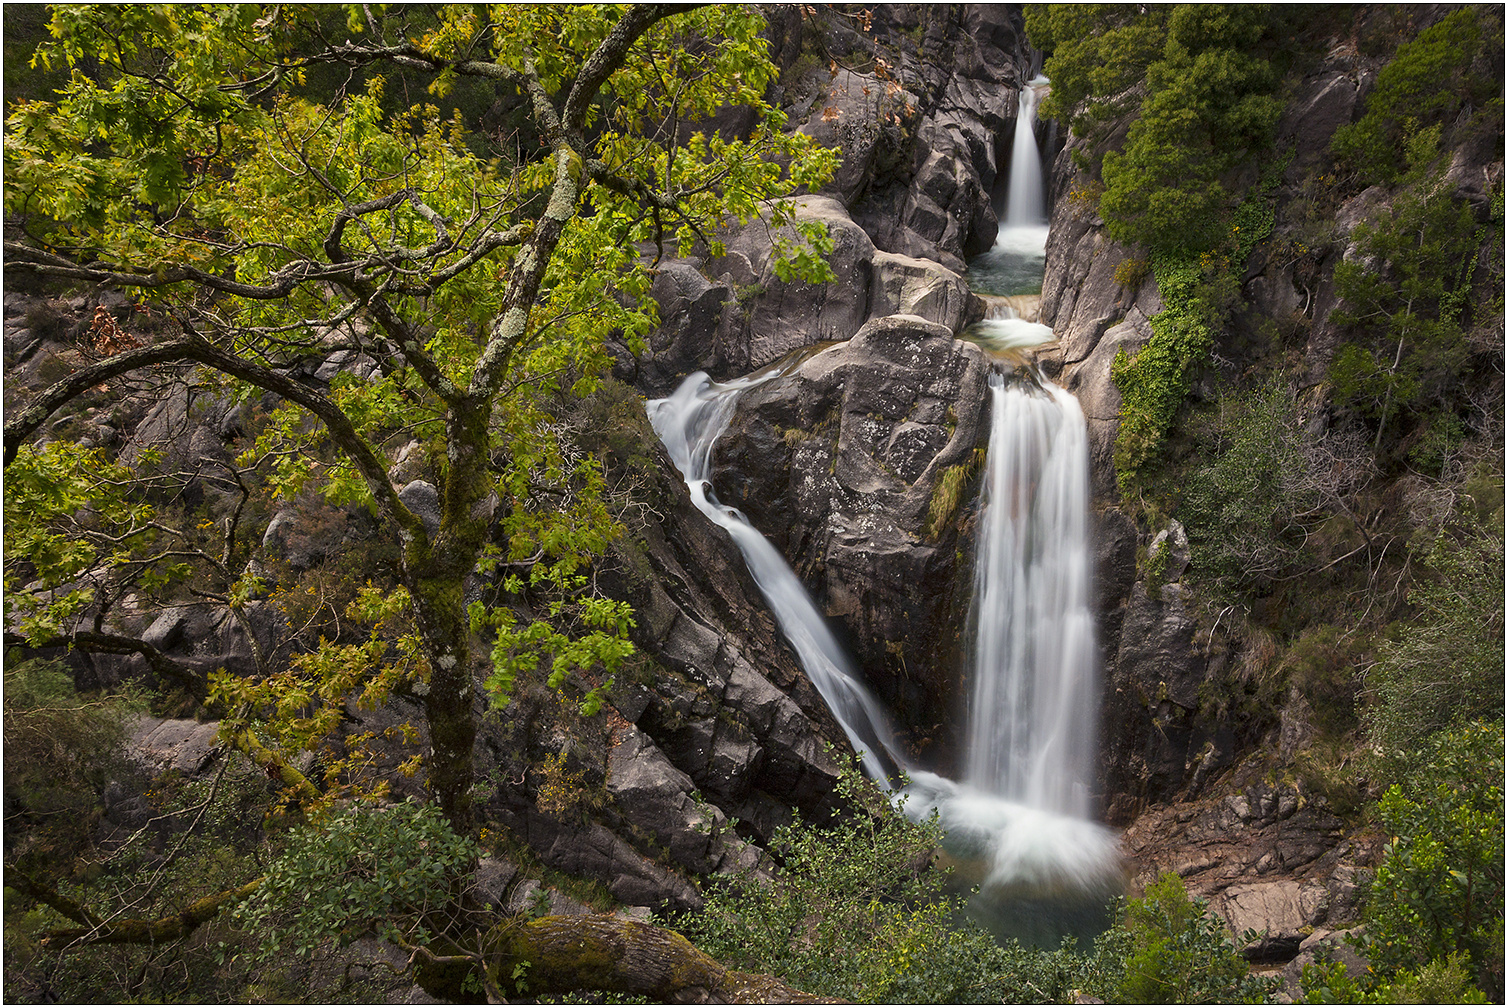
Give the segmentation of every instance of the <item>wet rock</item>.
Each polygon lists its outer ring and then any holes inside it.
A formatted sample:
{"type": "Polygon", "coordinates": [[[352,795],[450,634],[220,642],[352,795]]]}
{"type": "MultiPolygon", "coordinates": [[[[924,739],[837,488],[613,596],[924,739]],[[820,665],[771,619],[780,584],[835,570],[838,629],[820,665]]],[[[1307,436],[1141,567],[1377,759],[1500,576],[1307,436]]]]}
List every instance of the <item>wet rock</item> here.
{"type": "Polygon", "coordinates": [[[899,314],[917,316],[956,332],[982,315],[982,308],[971,295],[966,284],[959,275],[934,262],[891,253],[877,251],[874,256],[874,289],[871,297],[870,316],[876,318],[899,314]]]}

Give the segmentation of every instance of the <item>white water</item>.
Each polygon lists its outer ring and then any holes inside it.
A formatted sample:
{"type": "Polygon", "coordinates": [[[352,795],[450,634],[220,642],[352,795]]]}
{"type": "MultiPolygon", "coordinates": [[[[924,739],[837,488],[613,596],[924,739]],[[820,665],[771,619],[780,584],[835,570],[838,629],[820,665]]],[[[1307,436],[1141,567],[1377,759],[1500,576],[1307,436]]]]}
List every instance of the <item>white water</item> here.
{"type": "Polygon", "coordinates": [[[694,505],[710,520],[727,531],[742,552],[752,576],[813,683],[858,753],[865,773],[888,788],[894,772],[909,770],[894,743],[894,735],[883,709],[856,678],[849,659],[790,566],[776,548],[749,523],[742,511],[719,503],[710,483],[712,450],[731,417],[739,393],[780,375],[774,370],[724,384],[712,382],[704,371],[690,374],[670,397],[646,403],[650,421],[686,482],[694,505]]]}
{"type": "Polygon", "coordinates": [[[1124,885],[1113,833],[1088,819],[1088,767],[1093,755],[1093,638],[1087,605],[1087,450],[1082,417],[1072,396],[1059,389],[992,380],[992,426],[974,623],[981,628],[965,784],[908,765],[881,706],[856,677],[853,667],[787,562],[738,509],[720,504],[710,486],[712,451],[742,391],[780,375],[771,371],[722,385],[700,371],[688,377],[672,396],[647,403],[650,419],[683,476],[697,508],[732,537],[809,677],[860,754],[865,773],[888,789],[900,771],[908,784],[893,796],[909,816],[922,820],[935,811],[946,834],[944,847],[981,891],[970,906],[995,933],[1050,946],[1064,933],[1095,934],[1105,902],[1124,885]],[[1035,686],[1037,661],[1047,662],[1051,684],[1035,686]],[[1071,573],[1056,576],[1042,568],[1062,562],[1071,573]],[[1061,522],[1067,531],[1060,536],[1049,527],[1061,522]],[[1022,589],[1042,598],[1019,599],[1022,589]]]}
{"type": "MultiPolygon", "coordinates": [[[[1071,394],[1042,380],[991,379],[992,422],[975,573],[973,688],[962,784],[910,765],[901,754],[882,707],[861,684],[850,662],[785,559],[737,510],[718,503],[710,484],[712,449],[733,413],[739,392],[781,374],[774,370],[723,385],[701,372],[689,376],[673,395],[647,404],[652,423],[685,479],[696,507],[731,535],[811,679],[861,756],[865,772],[888,789],[901,772],[908,783],[891,797],[914,819],[936,813],[945,832],[944,847],[980,891],[970,904],[975,914],[997,934],[1048,946],[1068,932],[1087,939],[1101,927],[1104,904],[1125,885],[1118,846],[1112,832],[1089,819],[1097,710],[1097,658],[1090,598],[1087,435],[1080,406],[1071,394]]],[[[1033,128],[1040,77],[1021,91],[1006,217],[994,250],[1040,271],[1047,235],[1039,156],[1033,128]]],[[[970,336],[996,353],[1021,361],[1020,351],[1052,341],[1052,330],[1003,306],[1001,313],[971,329],[970,336]]]]}
{"type": "Polygon", "coordinates": [[[1018,109],[1012,149],[1005,218],[1006,229],[1030,226],[1047,226],[1039,148],[1035,136],[1036,112],[1039,100],[1038,87],[1046,83],[1045,78],[1036,78],[1021,89],[1018,99],[1018,109]]]}
{"type": "Polygon", "coordinates": [[[968,729],[965,780],[971,786],[1039,810],[1081,818],[1087,818],[1095,739],[1097,657],[1090,599],[1090,563],[1087,521],[1088,455],[1085,421],[1076,399],[1053,384],[1018,381],[1008,386],[999,373],[991,377],[992,420],[975,576],[973,692],[968,729]]]}
{"type": "Polygon", "coordinates": [[[1040,346],[1055,339],[1055,334],[1047,325],[1022,319],[1016,310],[1008,304],[991,305],[985,319],[971,326],[967,336],[997,353],[1009,355],[1013,352],[1040,346]]]}

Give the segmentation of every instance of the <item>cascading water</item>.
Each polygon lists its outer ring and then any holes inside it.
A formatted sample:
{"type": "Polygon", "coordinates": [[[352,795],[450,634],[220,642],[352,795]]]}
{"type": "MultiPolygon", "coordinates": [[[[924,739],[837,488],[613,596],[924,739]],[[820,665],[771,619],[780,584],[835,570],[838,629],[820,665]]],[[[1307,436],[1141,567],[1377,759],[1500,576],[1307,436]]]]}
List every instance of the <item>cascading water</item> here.
{"type": "Polygon", "coordinates": [[[690,374],[670,397],[646,403],[650,421],[685,480],[695,506],[715,524],[726,530],[742,552],[751,574],[817,690],[861,757],[865,774],[889,788],[891,778],[908,769],[894,744],[894,734],[880,705],[857,680],[849,660],[792,569],[776,548],[750,524],[740,510],[720,504],[710,483],[712,449],[730,419],[739,393],[782,374],[774,369],[729,383],[713,383],[704,371],[690,374]]]}
{"type": "Polygon", "coordinates": [[[803,666],[861,757],[864,771],[888,789],[902,772],[908,783],[892,795],[908,814],[921,820],[935,811],[946,834],[944,847],[981,891],[971,902],[973,914],[999,935],[1050,946],[1068,932],[1088,937],[1098,930],[1105,902],[1123,886],[1117,845],[1111,832],[1087,819],[1087,766],[1092,754],[1092,634],[1086,605],[1088,571],[1083,532],[1085,450],[1082,415],[1070,394],[1029,381],[1007,384],[998,373],[993,380],[988,503],[980,521],[988,544],[982,544],[974,624],[991,628],[975,662],[976,675],[993,683],[974,699],[968,776],[962,784],[907,764],[881,706],[855,676],[850,662],[786,560],[737,510],[719,503],[710,484],[712,449],[731,418],[739,393],[780,375],[772,370],[725,384],[713,383],[704,372],[694,373],[669,397],[646,404],[651,421],[681,473],[699,510],[732,537],[803,666]],[[1090,678],[1076,685],[1033,686],[1032,662],[1052,654],[1059,670],[1081,655],[1090,678]],[[1002,716],[1008,724],[1043,720],[1015,731],[1001,758],[973,755],[998,743],[992,727],[1002,716]],[[999,663],[990,655],[1010,648],[1010,636],[1032,637],[1023,660],[999,663]],[[1021,585],[1061,601],[1020,604],[1013,598],[1021,585]],[[1067,544],[1043,547],[1058,519],[1065,519],[1067,544]],[[1077,574],[1051,575],[1041,569],[1064,560],[1077,574]],[[1015,445],[1025,416],[1034,448],[1015,445]],[[1013,753],[1025,750],[1028,757],[1017,771],[1013,753]],[[1047,711],[1054,700],[1068,706],[1047,711]]]}
{"type": "Polygon", "coordinates": [[[975,575],[973,693],[969,722],[965,778],[970,785],[1038,809],[1084,818],[1088,815],[1096,704],[1094,628],[1089,595],[1090,570],[1087,528],[1087,436],[1078,400],[1055,385],[1019,382],[1009,386],[998,372],[991,379],[992,423],[975,575]]]}
{"type": "MultiPolygon", "coordinates": [[[[1088,819],[1095,739],[1097,665],[1090,598],[1087,435],[1077,400],[1028,369],[1008,380],[1000,370],[991,379],[992,419],[971,618],[976,642],[964,781],[959,783],[907,764],[880,705],[859,682],[850,662],[784,557],[737,510],[718,503],[710,483],[712,451],[742,391],[784,373],[773,369],[726,384],[713,383],[703,371],[689,376],[672,396],[647,403],[650,420],[685,479],[697,508],[732,537],[808,675],[859,753],[865,773],[883,784],[909,816],[924,818],[935,812],[945,832],[944,847],[979,891],[969,904],[974,915],[1000,936],[1050,946],[1070,932],[1086,939],[1103,927],[1105,902],[1125,885],[1116,840],[1110,831],[1088,819]]],[[[991,256],[1009,258],[1013,274],[1032,273],[1039,293],[1046,238],[1040,165],[1033,127],[1038,91],[1047,81],[1038,77],[1020,95],[1006,224],[991,256]]],[[[1022,363],[1021,351],[1053,340],[1050,327],[1021,319],[1011,305],[1004,304],[969,335],[992,351],[1022,363]]],[[[981,289],[1000,296],[1033,293],[985,286],[981,289]]]]}
{"type": "Polygon", "coordinates": [[[1046,225],[1040,154],[1035,134],[1036,111],[1039,101],[1037,88],[1047,81],[1039,77],[1030,82],[1019,91],[1017,118],[1013,142],[1004,225],[1005,229],[1046,225]]]}
{"type": "Polygon", "coordinates": [[[1042,92],[1048,85],[1047,78],[1039,76],[1028,82],[1018,94],[1018,108],[1012,146],[1004,215],[993,248],[969,264],[969,284],[974,293],[1013,295],[1040,292],[1048,229],[1041,166],[1041,156],[1035,133],[1036,109],[1042,92]]]}

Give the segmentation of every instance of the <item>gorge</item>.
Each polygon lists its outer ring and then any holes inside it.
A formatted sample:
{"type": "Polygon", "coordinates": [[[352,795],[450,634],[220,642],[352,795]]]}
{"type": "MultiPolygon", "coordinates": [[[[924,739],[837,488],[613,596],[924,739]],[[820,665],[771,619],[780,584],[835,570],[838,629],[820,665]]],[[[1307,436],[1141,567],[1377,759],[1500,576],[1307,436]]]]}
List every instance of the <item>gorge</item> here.
{"type": "MultiPolygon", "coordinates": [[[[152,38],[165,75],[203,84],[171,32],[234,41],[250,68],[183,114],[201,133],[68,140],[123,99],[77,75],[70,94],[9,92],[5,325],[7,868],[29,888],[7,901],[8,998],[187,997],[319,996],[395,1000],[463,994],[368,922],[296,938],[309,953],[257,961],[252,948],[329,895],[317,879],[262,918],[207,910],[169,951],[90,944],[109,924],[169,921],[298,861],[326,809],[373,809],[352,834],[386,843],[405,809],[431,810],[461,837],[468,922],[586,920],[614,935],[665,935],[747,883],[785,892],[807,852],[846,830],[881,830],[892,802],[945,830],[941,850],[891,856],[910,886],[954,869],[988,930],[1049,949],[993,970],[914,965],[916,947],[976,950],[954,931],[856,931],[833,961],[866,977],[818,993],[856,998],[1173,997],[1088,968],[1054,946],[1062,934],[1138,942],[1109,897],[1203,898],[1231,955],[1303,991],[1299,968],[1370,934],[1422,950],[1416,962],[1368,944],[1378,983],[1468,982],[1500,997],[1489,919],[1451,902],[1443,946],[1398,930],[1404,917],[1376,887],[1422,831],[1465,838],[1491,818],[1493,777],[1428,778],[1500,760],[1502,633],[1502,11],[1478,6],[1327,8],[1301,20],[1278,8],[883,5],[865,11],[808,7],[375,12],[361,33],[279,8],[194,27],[84,6],[47,42],[59,67],[102,38],[152,38]],[[870,802],[843,775],[852,752],[890,800],[870,802]],[[625,61],[604,78],[559,71],[597,52],[625,61]],[[74,729],[45,720],[62,709],[119,713],[74,729]],[[504,43],[527,29],[549,58],[531,63],[504,43]],[[984,974],[1062,988],[975,986],[984,974]],[[272,115],[247,81],[285,91],[272,115]],[[434,115],[400,107],[428,86],[434,115]]],[[[478,936],[442,953],[482,963],[492,997],[544,992],[543,952],[482,953],[478,936]]],[[[1501,892],[1501,833],[1439,855],[1482,891],[1501,892]]],[[[427,869],[439,833],[391,863],[427,869]]],[[[871,897],[887,913],[922,905],[889,889],[871,897]]],[[[724,965],[775,973],[775,953],[724,965]]]]}

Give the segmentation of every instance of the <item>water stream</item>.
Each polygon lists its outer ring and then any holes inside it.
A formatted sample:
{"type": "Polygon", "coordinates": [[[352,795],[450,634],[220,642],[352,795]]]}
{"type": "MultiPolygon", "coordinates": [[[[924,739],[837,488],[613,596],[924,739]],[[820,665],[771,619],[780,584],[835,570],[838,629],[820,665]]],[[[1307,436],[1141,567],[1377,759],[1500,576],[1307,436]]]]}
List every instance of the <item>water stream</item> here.
{"type": "Polygon", "coordinates": [[[1035,134],[1036,112],[1041,93],[1048,83],[1045,77],[1037,77],[1027,83],[1019,93],[1004,212],[993,248],[969,262],[968,279],[974,293],[1010,295],[1040,294],[1048,229],[1040,153],[1035,134]]]}
{"type": "Polygon", "coordinates": [[[685,480],[695,506],[712,522],[727,531],[739,548],[755,581],[807,674],[861,757],[862,768],[869,777],[888,786],[907,769],[883,708],[858,680],[849,658],[782,554],[751,524],[739,509],[720,504],[710,482],[712,449],[731,418],[739,393],[783,374],[774,368],[728,383],[715,383],[701,370],[688,376],[670,397],[646,404],[651,423],[685,480]]]}
{"type": "MultiPolygon", "coordinates": [[[[671,396],[648,403],[649,416],[703,514],[730,534],[813,683],[861,756],[862,766],[914,818],[936,812],[945,831],[944,848],[968,884],[980,887],[970,911],[998,935],[1051,946],[1068,933],[1087,939],[1103,927],[1105,902],[1125,885],[1116,838],[1090,817],[1097,710],[1097,655],[1093,625],[1088,527],[1088,452],[1084,418],[1074,397],[1041,378],[1021,354],[1054,338],[1048,326],[1023,320],[1006,304],[994,317],[969,335],[1004,359],[990,380],[991,428],[980,515],[971,626],[974,644],[963,782],[956,782],[907,762],[881,705],[862,684],[849,659],[784,557],[736,509],[720,504],[710,485],[712,448],[730,420],[740,392],[783,374],[776,367],[721,385],[702,372],[691,374],[671,396]]],[[[1039,79],[1022,90],[1012,163],[1012,207],[995,254],[1035,256],[1037,292],[1046,237],[1039,160],[1033,128],[1039,79]]]]}

